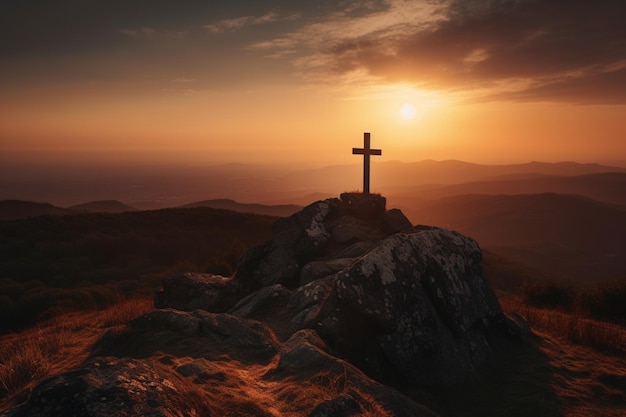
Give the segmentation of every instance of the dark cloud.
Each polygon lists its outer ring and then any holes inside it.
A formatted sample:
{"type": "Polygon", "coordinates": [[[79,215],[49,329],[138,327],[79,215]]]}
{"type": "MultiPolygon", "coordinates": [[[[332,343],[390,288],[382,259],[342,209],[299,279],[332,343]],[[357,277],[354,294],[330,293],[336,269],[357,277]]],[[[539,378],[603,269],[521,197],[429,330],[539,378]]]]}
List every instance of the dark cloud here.
{"type": "Polygon", "coordinates": [[[587,98],[591,101],[626,102],[626,72],[619,67],[626,62],[626,3],[622,0],[454,0],[450,2],[440,2],[440,20],[425,29],[388,40],[383,34],[372,34],[337,46],[332,50],[339,69],[365,68],[373,75],[396,81],[408,81],[438,88],[473,89],[509,85],[518,87],[509,94],[499,91],[495,94],[500,98],[586,102],[587,98]]]}
{"type": "MultiPolygon", "coordinates": [[[[268,3],[255,0],[129,0],[0,0],[0,87],[13,89],[52,84],[94,82],[133,83],[146,83],[153,88],[151,83],[183,76],[212,84],[223,84],[247,71],[243,64],[240,49],[249,44],[251,33],[232,33],[227,36],[215,37],[204,27],[210,23],[250,16],[260,19],[272,15],[278,21],[285,22],[284,16],[292,16],[295,5],[287,0],[275,0],[268,3]]],[[[270,25],[256,25],[255,30],[271,30],[270,25]]],[[[261,62],[257,67],[264,68],[261,62]]]]}
{"type": "Polygon", "coordinates": [[[127,40],[120,33],[141,33],[148,34],[150,30],[154,32],[182,33],[190,28],[198,29],[209,20],[226,18],[237,13],[241,10],[250,13],[256,12],[261,9],[258,4],[251,1],[237,1],[236,6],[225,0],[208,1],[194,0],[135,0],[131,1],[115,0],[102,1],[66,0],[51,1],[41,0],[5,0],[0,3],[0,53],[5,58],[62,54],[74,54],[96,50],[101,51],[118,48],[127,40]]]}
{"type": "Polygon", "coordinates": [[[7,84],[22,78],[32,83],[52,77],[56,80],[67,79],[145,78],[145,74],[169,80],[183,75],[199,80],[220,78],[219,72],[242,75],[253,59],[257,68],[279,64],[260,62],[263,57],[292,57],[299,74],[317,71],[326,79],[329,71],[342,75],[352,71],[365,72],[388,81],[401,81],[434,88],[485,92],[486,98],[580,102],[626,102],[625,72],[626,58],[626,2],[622,0],[397,0],[317,0],[275,0],[264,2],[256,0],[56,0],[0,0],[0,70],[7,84]],[[430,14],[434,6],[438,13],[430,14]]]}

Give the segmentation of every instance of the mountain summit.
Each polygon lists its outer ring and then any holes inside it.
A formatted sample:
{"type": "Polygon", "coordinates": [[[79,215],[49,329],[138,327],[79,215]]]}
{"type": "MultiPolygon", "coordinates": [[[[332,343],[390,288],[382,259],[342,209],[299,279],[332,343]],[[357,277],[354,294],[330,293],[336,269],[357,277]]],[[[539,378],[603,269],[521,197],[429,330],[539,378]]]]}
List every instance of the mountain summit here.
{"type": "Polygon", "coordinates": [[[319,201],[274,224],[271,239],[244,254],[233,277],[191,273],[166,278],[155,302],[157,309],[130,322],[126,328],[107,334],[96,344],[92,356],[78,369],[40,383],[25,404],[9,412],[8,416],[78,415],[91,416],[130,415],[262,416],[307,415],[311,417],[334,416],[436,416],[435,412],[400,393],[398,386],[424,387],[445,386],[480,379],[493,355],[512,343],[520,343],[525,337],[517,324],[503,314],[496,297],[482,276],[480,248],[475,241],[450,230],[426,226],[413,227],[399,209],[386,210],[386,198],[377,195],[346,193],[340,197],[319,201]]]}

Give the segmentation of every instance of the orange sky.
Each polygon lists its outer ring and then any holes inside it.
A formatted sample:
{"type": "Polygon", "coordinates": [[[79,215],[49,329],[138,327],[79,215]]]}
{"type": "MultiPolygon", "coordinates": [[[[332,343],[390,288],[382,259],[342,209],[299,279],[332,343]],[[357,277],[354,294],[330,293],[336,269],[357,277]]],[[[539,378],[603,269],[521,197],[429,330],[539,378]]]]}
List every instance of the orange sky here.
{"type": "Polygon", "coordinates": [[[626,163],[626,45],[625,7],[621,1],[531,0],[493,2],[488,0],[311,2],[299,1],[179,1],[91,2],[64,0],[57,2],[32,1],[0,3],[0,153],[21,158],[37,152],[58,160],[124,154],[130,161],[172,160],[178,162],[308,162],[321,165],[355,162],[350,148],[362,145],[362,132],[371,131],[373,146],[383,149],[384,160],[456,159],[484,163],[523,162],[533,160],[626,163]],[[399,111],[404,104],[412,105],[413,117],[405,120],[399,111]]]}

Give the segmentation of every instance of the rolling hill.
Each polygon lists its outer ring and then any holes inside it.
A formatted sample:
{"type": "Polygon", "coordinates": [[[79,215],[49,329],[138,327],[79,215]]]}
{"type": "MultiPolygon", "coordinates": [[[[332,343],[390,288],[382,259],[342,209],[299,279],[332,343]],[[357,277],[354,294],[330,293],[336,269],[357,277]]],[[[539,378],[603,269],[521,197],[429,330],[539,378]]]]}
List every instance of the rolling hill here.
{"type": "Polygon", "coordinates": [[[280,217],[285,217],[295,213],[301,209],[301,206],[289,204],[285,205],[269,205],[246,203],[240,203],[230,199],[213,199],[192,203],[182,206],[182,208],[186,208],[207,207],[217,209],[224,209],[244,213],[252,213],[280,217]]]}
{"type": "Polygon", "coordinates": [[[414,223],[421,224],[438,225],[456,230],[476,239],[481,246],[499,255],[555,276],[586,282],[609,278],[620,278],[626,276],[626,239],[626,209],[602,203],[578,196],[543,193],[526,195],[466,195],[443,198],[436,201],[401,207],[414,223]]]}
{"type": "Polygon", "coordinates": [[[11,220],[27,218],[45,215],[61,215],[74,213],[73,211],[65,208],[57,207],[49,203],[45,203],[17,200],[4,200],[0,202],[0,220],[11,220]]]}
{"type": "MultiPolygon", "coordinates": [[[[420,197],[424,199],[435,199],[457,195],[474,194],[485,194],[490,195],[505,194],[509,195],[518,194],[534,194],[550,192],[554,193],[579,195],[603,202],[626,206],[626,172],[607,172],[573,176],[526,175],[501,177],[485,181],[466,182],[461,184],[416,186],[407,195],[419,193],[420,197]]],[[[400,198],[404,197],[400,194],[393,197],[400,198]]]]}
{"type": "MultiPolygon", "coordinates": [[[[64,207],[87,201],[117,199],[139,209],[150,209],[176,207],[199,201],[222,198],[270,205],[281,204],[303,204],[302,197],[322,192],[333,197],[342,192],[358,190],[362,184],[362,165],[355,157],[354,164],[330,166],[313,169],[296,166],[280,166],[237,164],[193,167],[177,166],[135,166],[103,172],[102,167],[77,168],[67,167],[54,171],[42,173],[41,167],[32,167],[33,173],[0,178],[0,199],[13,199],[50,202],[55,205],[64,207]]],[[[481,181],[498,181],[531,178],[535,176],[579,176],[597,173],[616,172],[626,173],[625,168],[594,164],[582,164],[570,162],[556,163],[538,163],[503,165],[483,165],[457,161],[424,161],[407,163],[381,160],[372,163],[372,192],[379,192],[388,197],[397,194],[415,193],[415,187],[429,185],[447,185],[481,181]]],[[[553,191],[558,193],[562,190],[541,189],[535,192],[553,191]]],[[[463,194],[475,192],[466,190],[463,194]]],[[[307,203],[314,201],[308,198],[307,203]]]]}
{"type": "Polygon", "coordinates": [[[119,201],[115,200],[101,200],[70,206],[69,209],[76,211],[98,213],[120,213],[130,211],[136,211],[137,209],[133,207],[127,205],[119,201]]]}

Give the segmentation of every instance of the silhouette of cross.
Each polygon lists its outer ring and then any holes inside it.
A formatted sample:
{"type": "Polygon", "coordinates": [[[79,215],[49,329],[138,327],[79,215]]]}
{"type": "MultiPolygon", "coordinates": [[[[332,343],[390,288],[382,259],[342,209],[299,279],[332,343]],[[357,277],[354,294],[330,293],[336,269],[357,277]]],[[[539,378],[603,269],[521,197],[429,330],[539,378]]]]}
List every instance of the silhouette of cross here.
{"type": "Polygon", "coordinates": [[[382,155],[382,150],[378,149],[370,149],[370,133],[366,132],[364,134],[364,148],[352,148],[352,154],[358,154],[364,156],[363,193],[365,194],[369,194],[370,176],[370,155],[382,155]]]}

